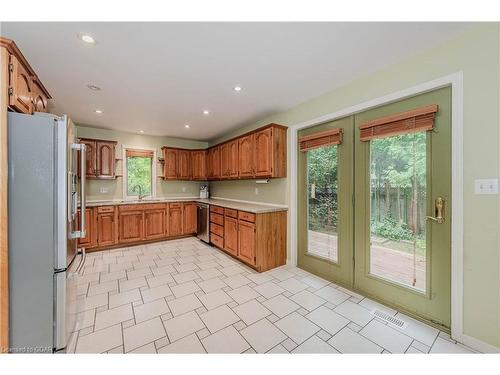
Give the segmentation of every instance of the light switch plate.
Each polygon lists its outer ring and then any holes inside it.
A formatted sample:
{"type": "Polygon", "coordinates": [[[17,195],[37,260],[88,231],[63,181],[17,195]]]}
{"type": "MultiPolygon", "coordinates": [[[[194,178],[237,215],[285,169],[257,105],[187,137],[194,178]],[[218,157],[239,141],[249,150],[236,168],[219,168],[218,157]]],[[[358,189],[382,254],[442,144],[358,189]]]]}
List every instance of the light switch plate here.
{"type": "Polygon", "coordinates": [[[498,194],[498,179],[477,179],[473,182],[475,183],[474,190],[475,194],[486,195],[493,195],[498,194]]]}

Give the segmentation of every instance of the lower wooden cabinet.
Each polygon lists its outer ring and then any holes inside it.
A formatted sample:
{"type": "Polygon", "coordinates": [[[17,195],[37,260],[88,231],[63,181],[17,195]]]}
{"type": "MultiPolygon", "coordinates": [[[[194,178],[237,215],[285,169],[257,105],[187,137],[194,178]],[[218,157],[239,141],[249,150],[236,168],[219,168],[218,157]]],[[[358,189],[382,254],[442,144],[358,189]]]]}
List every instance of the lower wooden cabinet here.
{"type": "Polygon", "coordinates": [[[183,212],[182,203],[169,203],[169,215],[168,222],[169,228],[168,232],[169,236],[179,236],[183,234],[183,212]]]}
{"type": "MultiPolygon", "coordinates": [[[[94,208],[86,208],[85,212],[85,216],[86,236],[78,240],[78,247],[91,248],[96,247],[97,245],[95,229],[94,208]]],[[[77,230],[81,230],[80,221],[80,214],[81,210],[78,208],[77,215],[76,224],[77,226],[77,230]]]]}
{"type": "Polygon", "coordinates": [[[145,209],[144,213],[145,235],[146,240],[161,238],[165,237],[165,231],[166,227],[165,223],[166,217],[166,212],[165,205],[162,204],[163,208],[159,208],[145,209]]]}
{"type": "Polygon", "coordinates": [[[256,230],[255,224],[243,221],[238,221],[238,251],[237,253],[239,258],[252,265],[255,265],[256,261],[256,253],[255,249],[256,243],[255,238],[256,238],[255,234],[256,230]]]}
{"type": "Polygon", "coordinates": [[[236,256],[238,255],[238,220],[229,216],[225,216],[224,221],[224,249],[230,253],[236,256]]]}
{"type": "Polygon", "coordinates": [[[196,203],[192,202],[183,203],[183,234],[192,234],[197,232],[197,207],[196,203]]]}
{"type": "Polygon", "coordinates": [[[112,209],[105,212],[97,212],[97,246],[110,246],[116,244],[117,224],[115,218],[114,206],[112,209]]]}
{"type": "Polygon", "coordinates": [[[261,272],[286,264],[286,226],[287,214],[285,211],[255,214],[255,213],[225,209],[224,220],[224,225],[221,226],[215,223],[218,214],[211,210],[210,237],[212,243],[258,271],[261,272]],[[223,230],[223,237],[221,237],[221,230],[223,230]]]}
{"type": "Polygon", "coordinates": [[[119,212],[119,235],[118,237],[119,243],[137,242],[143,240],[144,226],[144,215],[143,210],[138,209],[136,210],[125,210],[119,212]]]}

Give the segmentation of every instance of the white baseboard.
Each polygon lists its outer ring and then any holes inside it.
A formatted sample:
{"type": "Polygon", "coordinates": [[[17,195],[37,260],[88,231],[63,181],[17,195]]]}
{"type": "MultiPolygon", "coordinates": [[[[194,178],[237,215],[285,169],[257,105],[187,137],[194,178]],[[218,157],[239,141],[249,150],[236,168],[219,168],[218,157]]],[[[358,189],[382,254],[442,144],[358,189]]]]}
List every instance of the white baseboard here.
{"type": "Polygon", "coordinates": [[[500,353],[500,348],[492,345],[480,340],[468,335],[463,334],[459,341],[457,337],[457,339],[455,339],[459,342],[469,347],[482,353],[500,353]]]}

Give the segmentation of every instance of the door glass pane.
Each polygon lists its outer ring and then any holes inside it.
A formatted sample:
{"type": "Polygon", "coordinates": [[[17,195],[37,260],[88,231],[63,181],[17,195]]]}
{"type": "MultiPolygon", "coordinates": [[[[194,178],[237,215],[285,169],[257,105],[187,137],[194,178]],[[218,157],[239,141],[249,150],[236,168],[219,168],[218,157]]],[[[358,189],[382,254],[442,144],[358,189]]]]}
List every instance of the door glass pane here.
{"type": "Polygon", "coordinates": [[[414,133],[388,137],[370,141],[370,195],[371,221],[370,274],[399,283],[405,286],[423,291],[426,290],[426,153],[426,132],[414,133]]]}
{"type": "Polygon", "coordinates": [[[152,179],[152,157],[145,157],[129,156],[127,159],[127,196],[137,196],[140,192],[142,196],[147,196],[151,195],[152,179]]]}
{"type": "Polygon", "coordinates": [[[336,145],[332,145],[311,150],[307,152],[307,171],[308,177],[307,181],[308,195],[308,253],[336,262],[338,261],[337,238],[337,230],[338,200],[337,193],[338,189],[337,170],[337,153],[338,149],[336,145]]]}

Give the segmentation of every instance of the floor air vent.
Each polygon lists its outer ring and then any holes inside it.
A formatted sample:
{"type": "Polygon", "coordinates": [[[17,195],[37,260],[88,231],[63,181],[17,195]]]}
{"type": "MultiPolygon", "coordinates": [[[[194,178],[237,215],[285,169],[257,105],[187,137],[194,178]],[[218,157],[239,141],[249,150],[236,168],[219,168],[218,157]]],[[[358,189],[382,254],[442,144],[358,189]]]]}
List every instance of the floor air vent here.
{"type": "Polygon", "coordinates": [[[384,321],[401,329],[406,329],[406,328],[408,324],[404,321],[403,320],[396,317],[390,315],[380,310],[376,309],[375,309],[371,311],[372,315],[384,321]]]}

